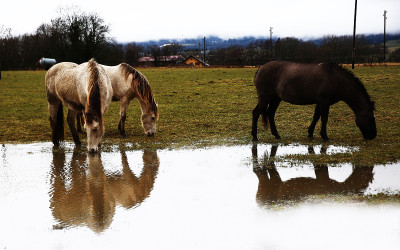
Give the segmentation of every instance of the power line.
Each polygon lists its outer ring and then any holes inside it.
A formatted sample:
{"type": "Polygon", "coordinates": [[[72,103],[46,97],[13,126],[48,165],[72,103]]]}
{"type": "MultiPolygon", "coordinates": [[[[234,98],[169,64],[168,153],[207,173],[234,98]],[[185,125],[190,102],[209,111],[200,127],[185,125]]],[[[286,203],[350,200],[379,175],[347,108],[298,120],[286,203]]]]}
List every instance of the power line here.
{"type": "Polygon", "coordinates": [[[271,61],[273,57],[273,44],[272,37],[273,31],[272,33],[273,27],[270,27],[269,32],[270,30],[270,49],[271,61]]]}

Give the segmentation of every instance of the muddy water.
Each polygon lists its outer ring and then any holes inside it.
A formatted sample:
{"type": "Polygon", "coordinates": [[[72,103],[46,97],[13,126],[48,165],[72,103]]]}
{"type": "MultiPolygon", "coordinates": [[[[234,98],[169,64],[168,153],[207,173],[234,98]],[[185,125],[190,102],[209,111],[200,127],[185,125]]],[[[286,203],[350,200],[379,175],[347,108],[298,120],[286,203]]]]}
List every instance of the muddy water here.
{"type": "Polygon", "coordinates": [[[287,154],[335,154],[358,149],[336,147],[274,146],[265,144],[218,148],[146,151],[121,151],[116,148],[113,152],[89,155],[83,150],[76,150],[69,144],[54,151],[50,143],[22,145],[0,145],[0,249],[116,249],[120,248],[161,249],[397,249],[400,244],[400,205],[390,199],[400,194],[400,163],[374,166],[354,166],[350,164],[331,166],[306,164],[298,166],[274,162],[274,157],[287,154]],[[366,202],[364,197],[381,197],[377,203],[366,202]]]}

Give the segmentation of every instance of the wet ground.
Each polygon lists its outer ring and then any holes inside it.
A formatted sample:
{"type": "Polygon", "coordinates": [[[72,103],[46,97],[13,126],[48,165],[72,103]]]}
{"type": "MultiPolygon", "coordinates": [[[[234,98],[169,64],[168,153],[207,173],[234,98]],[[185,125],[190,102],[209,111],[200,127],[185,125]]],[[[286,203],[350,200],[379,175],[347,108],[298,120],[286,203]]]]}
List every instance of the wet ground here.
{"type": "Polygon", "coordinates": [[[51,143],[20,145],[0,145],[0,249],[198,249],[397,249],[400,245],[400,204],[393,197],[400,196],[400,163],[374,166],[355,166],[348,164],[333,166],[307,164],[296,165],[274,162],[274,157],[287,154],[334,154],[358,149],[335,147],[324,148],[320,146],[309,147],[296,145],[280,146],[263,144],[242,146],[193,149],[149,151],[122,151],[116,148],[112,151],[99,154],[88,154],[83,150],[75,150],[70,143],[54,151],[51,143]]]}

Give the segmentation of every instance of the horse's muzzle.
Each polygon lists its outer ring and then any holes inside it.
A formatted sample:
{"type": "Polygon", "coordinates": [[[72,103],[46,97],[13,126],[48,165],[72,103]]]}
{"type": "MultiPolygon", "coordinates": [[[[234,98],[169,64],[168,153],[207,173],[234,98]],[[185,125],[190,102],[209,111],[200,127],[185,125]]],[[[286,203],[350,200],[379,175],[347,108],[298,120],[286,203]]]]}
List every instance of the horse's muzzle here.
{"type": "Polygon", "coordinates": [[[365,140],[371,140],[375,139],[376,135],[375,133],[375,135],[363,136],[365,140]]]}
{"type": "Polygon", "coordinates": [[[93,148],[89,149],[88,148],[89,153],[91,153],[92,154],[97,152],[98,151],[98,147],[93,148]]]}
{"type": "Polygon", "coordinates": [[[155,133],[153,131],[149,131],[145,134],[147,134],[147,136],[151,137],[152,135],[153,137],[155,133]]]}

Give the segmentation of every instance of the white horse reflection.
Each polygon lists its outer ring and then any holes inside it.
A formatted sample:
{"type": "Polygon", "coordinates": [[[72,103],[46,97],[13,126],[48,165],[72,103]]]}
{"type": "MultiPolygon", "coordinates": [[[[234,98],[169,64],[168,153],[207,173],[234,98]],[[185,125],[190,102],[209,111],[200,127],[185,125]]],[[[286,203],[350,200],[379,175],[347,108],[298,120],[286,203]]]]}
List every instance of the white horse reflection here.
{"type": "Polygon", "coordinates": [[[50,206],[54,217],[58,224],[53,227],[59,229],[78,226],[86,226],[90,228],[95,232],[100,233],[107,229],[111,225],[115,212],[116,205],[128,208],[137,207],[151,194],[158,171],[159,165],[159,160],[156,152],[148,151],[143,151],[143,171],[139,177],[133,174],[129,166],[125,152],[121,150],[122,168],[122,173],[107,175],[104,169],[100,154],[89,154],[75,150],[69,164],[66,163],[66,156],[63,150],[59,149],[53,151],[53,162],[51,172],[51,179],[50,206]]]}

